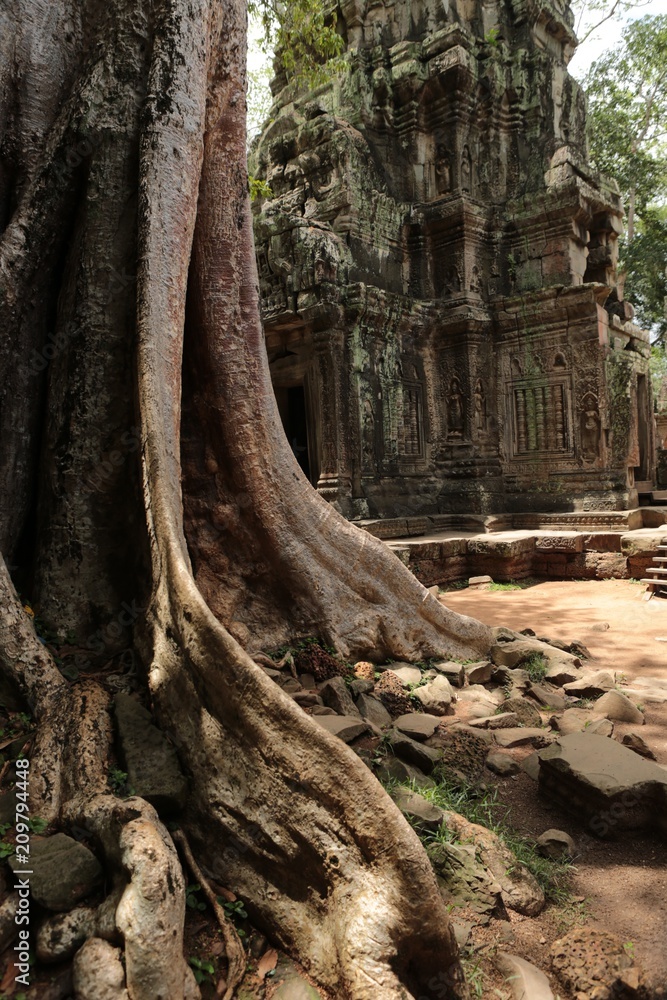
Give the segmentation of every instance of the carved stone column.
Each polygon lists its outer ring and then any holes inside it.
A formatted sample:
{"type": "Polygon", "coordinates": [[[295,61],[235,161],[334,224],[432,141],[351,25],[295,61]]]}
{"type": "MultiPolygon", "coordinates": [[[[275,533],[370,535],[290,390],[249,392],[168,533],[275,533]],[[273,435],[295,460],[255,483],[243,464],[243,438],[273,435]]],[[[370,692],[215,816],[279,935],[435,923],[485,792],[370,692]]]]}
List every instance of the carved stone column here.
{"type": "Polygon", "coordinates": [[[344,514],[349,515],[352,486],[349,449],[350,431],[353,416],[350,412],[351,402],[348,381],[349,376],[345,347],[345,331],[338,329],[315,332],[313,336],[321,419],[321,437],[320,474],[317,486],[318,492],[344,514]]]}

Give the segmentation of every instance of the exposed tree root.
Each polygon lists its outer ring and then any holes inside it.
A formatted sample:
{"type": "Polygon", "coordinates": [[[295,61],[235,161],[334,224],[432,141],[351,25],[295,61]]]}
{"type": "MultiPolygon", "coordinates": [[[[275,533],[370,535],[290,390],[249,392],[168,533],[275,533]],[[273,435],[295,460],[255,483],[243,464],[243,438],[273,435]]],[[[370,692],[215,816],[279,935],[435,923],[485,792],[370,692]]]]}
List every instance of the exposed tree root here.
{"type": "Polygon", "coordinates": [[[237,987],[244,977],[246,964],[246,956],[240,939],[233,925],[227,918],[223,908],[218,901],[216,895],[195,859],[186,836],[182,830],[172,831],[172,839],[181,848],[187,864],[193,874],[195,879],[200,885],[214,913],[222,934],[228,966],[228,970],[225,983],[220,983],[217,992],[224,1000],[231,1000],[237,987]]]}

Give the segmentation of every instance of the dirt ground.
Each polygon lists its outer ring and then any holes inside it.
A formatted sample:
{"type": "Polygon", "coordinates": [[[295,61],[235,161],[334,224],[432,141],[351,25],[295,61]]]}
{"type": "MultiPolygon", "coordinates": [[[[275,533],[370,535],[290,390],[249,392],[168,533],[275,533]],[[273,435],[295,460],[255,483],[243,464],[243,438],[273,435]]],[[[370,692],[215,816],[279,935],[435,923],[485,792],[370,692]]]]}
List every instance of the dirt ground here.
{"type": "MultiPolygon", "coordinates": [[[[532,959],[542,969],[549,970],[549,945],[575,921],[585,918],[585,925],[611,931],[627,942],[656,997],[667,997],[667,841],[658,834],[625,833],[614,840],[597,841],[584,836],[584,829],[575,819],[537,797],[536,784],[523,772],[514,777],[496,779],[501,799],[511,807],[510,822],[520,831],[535,837],[550,827],[563,829],[585,846],[577,858],[573,889],[580,902],[569,915],[548,909],[539,919],[513,917],[507,948],[532,959]]],[[[519,590],[482,591],[452,590],[441,596],[452,610],[478,618],[489,625],[505,625],[516,630],[531,627],[540,636],[584,643],[593,655],[592,667],[613,671],[621,685],[649,677],[667,680],[667,599],[642,600],[643,586],[623,580],[603,581],[548,581],[519,590]]],[[[619,739],[628,731],[639,730],[660,763],[667,766],[667,702],[643,701],[646,723],[642,728],[618,724],[614,736],[619,739]]],[[[530,752],[515,751],[516,758],[530,752]]]]}

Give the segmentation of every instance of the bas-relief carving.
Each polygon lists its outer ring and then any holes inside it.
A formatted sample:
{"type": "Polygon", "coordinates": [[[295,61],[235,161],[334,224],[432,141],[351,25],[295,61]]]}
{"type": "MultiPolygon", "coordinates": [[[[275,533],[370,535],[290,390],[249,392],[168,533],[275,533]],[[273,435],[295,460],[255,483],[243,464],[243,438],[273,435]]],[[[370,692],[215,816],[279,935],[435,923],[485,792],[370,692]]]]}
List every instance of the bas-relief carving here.
{"type": "MultiPolygon", "coordinates": [[[[259,277],[267,334],[293,327],[321,337],[331,325],[352,330],[349,352],[333,363],[352,365],[362,389],[356,412],[339,412],[338,439],[350,438],[363,474],[365,495],[373,513],[393,513],[385,494],[404,495],[402,512],[433,502],[442,510],[460,494],[475,504],[480,480],[465,481],[465,469],[476,465],[494,476],[498,510],[538,503],[586,504],[627,505],[628,493],[612,493],[638,448],[608,441],[611,405],[609,351],[598,339],[598,296],[580,284],[587,246],[612,283],[621,208],[618,197],[585,162],[582,92],[566,73],[572,32],[554,7],[557,31],[545,42],[535,7],[521,2],[521,26],[507,7],[496,6],[504,47],[502,61],[474,39],[483,20],[483,0],[445,6],[429,3],[427,17],[418,17],[408,0],[369,7],[345,1],[342,8],[350,51],[347,79],[335,79],[325,92],[298,96],[277,79],[275,117],[258,143],[254,173],[270,182],[275,198],[255,204],[259,277]],[[405,364],[405,338],[419,359],[419,365],[405,364]]],[[[615,399],[633,394],[637,373],[646,374],[648,353],[637,339],[613,374],[615,399]]]]}
{"type": "Polygon", "coordinates": [[[451,380],[447,400],[447,435],[450,440],[460,440],[464,437],[465,421],[465,401],[461,389],[461,384],[456,376],[451,380]]]}
{"type": "Polygon", "coordinates": [[[580,417],[580,431],[581,453],[585,462],[594,462],[599,458],[601,427],[599,409],[597,397],[592,393],[587,393],[582,402],[582,411],[580,417]]]}
{"type": "Polygon", "coordinates": [[[435,164],[436,186],[436,191],[439,196],[449,194],[452,189],[452,174],[451,161],[446,151],[443,146],[438,146],[437,155],[435,164]]]}

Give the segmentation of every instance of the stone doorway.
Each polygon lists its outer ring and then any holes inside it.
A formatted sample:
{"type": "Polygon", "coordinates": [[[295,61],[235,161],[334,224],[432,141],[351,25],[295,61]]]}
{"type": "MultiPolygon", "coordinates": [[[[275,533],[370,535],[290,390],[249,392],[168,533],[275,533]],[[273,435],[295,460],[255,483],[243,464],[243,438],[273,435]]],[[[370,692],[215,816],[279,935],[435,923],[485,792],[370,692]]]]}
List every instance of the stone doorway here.
{"type": "Polygon", "coordinates": [[[637,426],[639,453],[639,464],[634,470],[636,482],[653,482],[653,472],[651,459],[652,449],[651,433],[648,422],[649,407],[647,377],[640,373],[637,377],[637,426]]]}
{"type": "Polygon", "coordinates": [[[301,468],[311,483],[315,484],[317,476],[317,471],[314,467],[314,459],[313,437],[310,426],[305,388],[303,384],[287,387],[274,386],[276,398],[280,415],[287,438],[301,468]]]}

